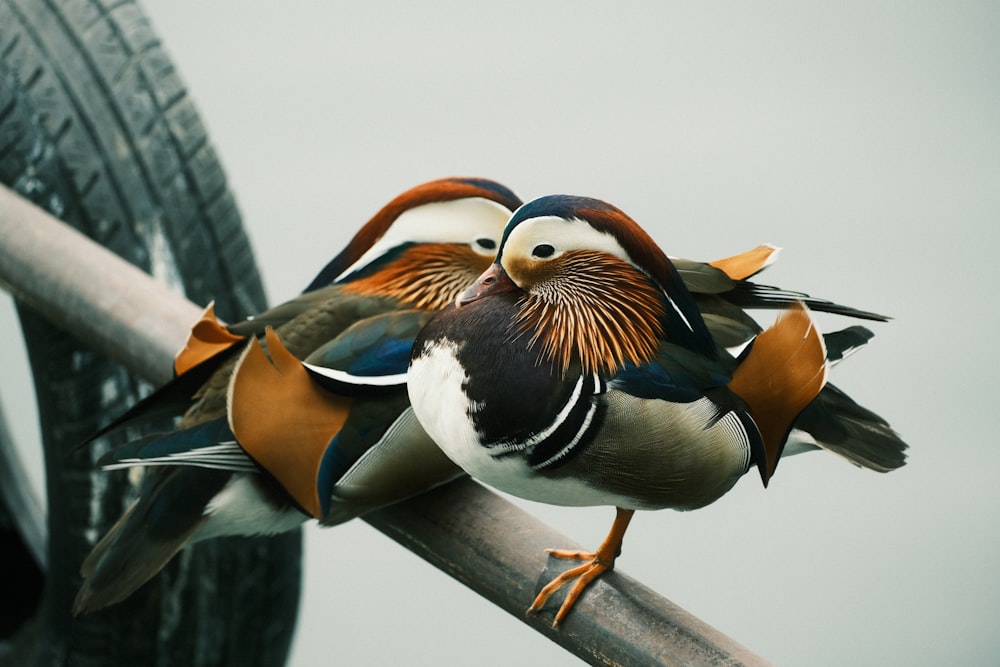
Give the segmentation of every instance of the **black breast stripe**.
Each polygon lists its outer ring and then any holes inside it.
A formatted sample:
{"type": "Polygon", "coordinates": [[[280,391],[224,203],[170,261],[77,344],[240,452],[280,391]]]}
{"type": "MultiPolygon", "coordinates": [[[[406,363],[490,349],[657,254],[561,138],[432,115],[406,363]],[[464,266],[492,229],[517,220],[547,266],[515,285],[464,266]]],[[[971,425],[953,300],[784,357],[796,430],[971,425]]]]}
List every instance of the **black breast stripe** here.
{"type": "Polygon", "coordinates": [[[518,452],[523,453],[528,464],[535,470],[551,468],[564,463],[589,443],[602,424],[606,410],[606,405],[603,396],[607,388],[606,383],[596,375],[580,375],[567,401],[548,427],[518,443],[499,443],[490,449],[494,456],[504,456],[518,452]]]}

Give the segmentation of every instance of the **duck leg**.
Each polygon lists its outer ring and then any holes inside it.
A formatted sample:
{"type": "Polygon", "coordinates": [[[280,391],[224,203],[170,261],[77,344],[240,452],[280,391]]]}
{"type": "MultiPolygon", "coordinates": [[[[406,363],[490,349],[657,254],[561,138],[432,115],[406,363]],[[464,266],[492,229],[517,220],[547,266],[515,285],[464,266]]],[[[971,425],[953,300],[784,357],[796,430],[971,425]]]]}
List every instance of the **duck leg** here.
{"type": "Polygon", "coordinates": [[[557,558],[585,561],[582,565],[567,570],[552,580],[539,592],[527,613],[530,616],[541,610],[552,595],[570,581],[575,581],[556,615],[552,625],[556,627],[563,621],[581,594],[589,585],[606,571],[613,569],[616,558],[620,555],[623,538],[635,510],[619,508],[610,531],[595,553],[570,550],[547,549],[545,552],[557,558]]]}

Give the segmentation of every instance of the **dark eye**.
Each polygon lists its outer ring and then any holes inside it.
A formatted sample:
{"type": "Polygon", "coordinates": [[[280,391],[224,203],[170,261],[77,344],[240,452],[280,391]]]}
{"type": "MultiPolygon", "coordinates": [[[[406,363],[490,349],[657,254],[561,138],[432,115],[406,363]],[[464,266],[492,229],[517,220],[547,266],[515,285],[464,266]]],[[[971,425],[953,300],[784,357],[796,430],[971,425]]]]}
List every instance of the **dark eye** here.
{"type": "Polygon", "coordinates": [[[532,251],[532,256],[540,258],[546,258],[550,257],[554,254],[555,250],[553,246],[549,244],[541,244],[534,247],[532,251]]]}
{"type": "Polygon", "coordinates": [[[496,241],[492,239],[488,238],[480,238],[475,241],[475,243],[484,249],[491,250],[496,249],[497,245],[496,241]]]}

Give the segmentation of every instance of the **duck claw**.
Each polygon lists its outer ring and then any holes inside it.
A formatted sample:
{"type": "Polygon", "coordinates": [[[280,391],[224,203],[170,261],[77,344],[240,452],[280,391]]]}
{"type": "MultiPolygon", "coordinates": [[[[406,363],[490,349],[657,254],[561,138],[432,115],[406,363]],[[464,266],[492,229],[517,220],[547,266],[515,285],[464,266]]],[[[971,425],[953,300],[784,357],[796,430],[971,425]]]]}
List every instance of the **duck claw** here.
{"type": "Polygon", "coordinates": [[[552,627],[556,628],[561,624],[575,604],[579,597],[588,586],[605,572],[613,568],[613,563],[607,562],[600,558],[598,554],[576,551],[565,551],[550,549],[546,552],[555,557],[587,561],[562,573],[553,579],[539,592],[534,601],[527,611],[528,617],[541,611],[551,596],[568,583],[574,582],[561,605],[553,620],[552,627]]]}

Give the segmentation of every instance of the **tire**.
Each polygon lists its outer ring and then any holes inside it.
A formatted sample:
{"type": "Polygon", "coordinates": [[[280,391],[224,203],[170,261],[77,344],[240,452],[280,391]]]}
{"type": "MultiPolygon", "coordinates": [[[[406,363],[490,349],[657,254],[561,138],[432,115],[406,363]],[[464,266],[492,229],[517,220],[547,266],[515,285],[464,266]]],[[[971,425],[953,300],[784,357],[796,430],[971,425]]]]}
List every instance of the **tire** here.
{"type": "MultiPolygon", "coordinates": [[[[231,321],[264,308],[264,293],[235,202],[193,104],[143,12],[134,2],[95,0],[0,0],[0,181],[141,268],[170,283],[197,304],[214,299],[220,316],[231,321]]],[[[19,305],[18,311],[34,377],[45,455],[48,509],[46,558],[32,558],[30,533],[41,528],[30,518],[31,500],[14,494],[0,507],[0,553],[20,555],[18,594],[0,597],[0,664],[284,665],[295,625],[301,578],[301,532],[275,538],[210,540],[183,552],[157,577],[124,602],[103,611],[74,618],[69,611],[80,580],[78,569],[85,555],[127,505],[134,490],[126,474],[95,471],[99,447],[77,449],[78,444],[150,389],[121,368],[19,305]]],[[[6,478],[19,476],[18,471],[7,469],[6,478]]]]}

